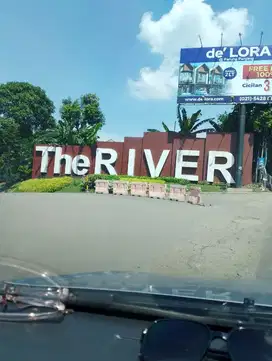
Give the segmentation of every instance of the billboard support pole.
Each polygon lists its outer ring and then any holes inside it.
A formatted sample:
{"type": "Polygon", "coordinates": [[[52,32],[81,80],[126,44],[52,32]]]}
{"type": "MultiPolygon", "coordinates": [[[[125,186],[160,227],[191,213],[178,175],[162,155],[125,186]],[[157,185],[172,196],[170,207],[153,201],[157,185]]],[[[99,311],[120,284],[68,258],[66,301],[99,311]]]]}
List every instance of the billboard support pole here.
{"type": "Polygon", "coordinates": [[[237,157],[236,160],[236,188],[241,188],[242,186],[243,165],[243,161],[244,143],[245,128],[246,118],[246,105],[244,104],[240,104],[239,124],[238,137],[237,157]]]}

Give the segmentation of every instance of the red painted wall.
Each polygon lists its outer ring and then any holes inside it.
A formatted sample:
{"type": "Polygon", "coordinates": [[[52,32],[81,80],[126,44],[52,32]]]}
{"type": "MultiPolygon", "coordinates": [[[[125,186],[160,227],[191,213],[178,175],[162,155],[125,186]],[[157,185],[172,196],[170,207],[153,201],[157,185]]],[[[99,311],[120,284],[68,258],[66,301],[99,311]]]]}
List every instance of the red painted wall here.
{"type": "MultiPolygon", "coordinates": [[[[117,174],[127,174],[128,166],[128,155],[129,149],[135,149],[136,151],[134,174],[141,176],[149,175],[144,154],[144,149],[150,149],[152,153],[154,164],[156,165],[160,157],[163,150],[171,150],[160,176],[174,176],[175,172],[176,153],[178,149],[189,150],[200,150],[200,155],[198,158],[198,167],[196,171],[190,168],[184,169],[184,173],[189,174],[197,174],[199,177],[199,182],[206,179],[208,156],[208,151],[227,151],[232,153],[235,157],[236,153],[237,139],[236,133],[218,133],[208,134],[205,139],[192,137],[181,139],[174,133],[144,133],[144,137],[125,137],[124,142],[99,142],[91,148],[87,146],[82,147],[78,146],[62,146],[62,153],[68,154],[73,157],[80,154],[87,156],[90,159],[91,163],[88,173],[92,174],[94,171],[96,148],[110,148],[116,150],[118,157],[114,166],[117,174]]],[[[252,134],[246,134],[244,138],[244,147],[243,184],[248,184],[252,183],[253,138],[252,134]]],[[[40,168],[42,154],[34,149],[33,160],[32,179],[41,176],[40,168]]],[[[47,176],[54,176],[54,153],[49,153],[49,159],[47,176]]],[[[230,172],[235,180],[235,163],[230,172]]],[[[215,182],[221,180],[220,175],[215,173],[215,182]]],[[[64,164],[61,169],[61,174],[64,174],[64,164]]]]}

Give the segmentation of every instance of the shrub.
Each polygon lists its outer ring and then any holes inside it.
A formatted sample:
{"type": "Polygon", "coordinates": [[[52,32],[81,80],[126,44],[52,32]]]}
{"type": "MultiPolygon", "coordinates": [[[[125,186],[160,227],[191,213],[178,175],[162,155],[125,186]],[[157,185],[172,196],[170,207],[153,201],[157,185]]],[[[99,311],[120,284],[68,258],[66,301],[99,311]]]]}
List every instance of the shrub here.
{"type": "Polygon", "coordinates": [[[172,177],[160,177],[159,179],[163,180],[166,182],[164,183],[178,184],[183,185],[187,185],[191,183],[191,182],[185,179],[181,179],[172,177]]]}
{"type": "Polygon", "coordinates": [[[56,177],[54,178],[48,178],[30,179],[17,184],[11,188],[12,193],[13,192],[54,192],[59,191],[64,188],[72,184],[73,182],[73,178],[71,177],[56,177]]]}
{"type": "Polygon", "coordinates": [[[165,181],[159,178],[141,177],[132,177],[120,176],[120,179],[121,181],[136,182],[158,183],[163,184],[165,183],[165,181]]]}
{"type": "Polygon", "coordinates": [[[84,191],[88,189],[89,190],[94,189],[95,187],[95,181],[99,179],[108,180],[120,180],[120,177],[116,175],[98,174],[90,174],[82,178],[81,186],[81,190],[84,191]]]}

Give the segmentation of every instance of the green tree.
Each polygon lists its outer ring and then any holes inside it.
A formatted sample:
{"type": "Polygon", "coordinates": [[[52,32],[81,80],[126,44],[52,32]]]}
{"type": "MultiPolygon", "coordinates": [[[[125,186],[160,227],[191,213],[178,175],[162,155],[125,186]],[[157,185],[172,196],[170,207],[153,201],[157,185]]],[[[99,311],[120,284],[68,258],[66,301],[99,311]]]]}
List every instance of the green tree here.
{"type": "MultiPolygon", "coordinates": [[[[245,132],[254,134],[254,160],[256,166],[256,161],[259,156],[263,156],[266,158],[268,171],[271,172],[272,170],[272,164],[271,160],[272,156],[272,105],[268,104],[246,104],[246,117],[245,132]]],[[[240,109],[240,105],[235,105],[233,109],[230,113],[226,113],[221,114],[218,118],[218,131],[229,132],[238,132],[240,117],[239,119],[240,109]]]]}
{"type": "Polygon", "coordinates": [[[36,142],[43,143],[70,145],[93,145],[99,138],[98,133],[105,123],[105,119],[99,105],[99,101],[96,95],[91,94],[87,94],[82,96],[79,100],[73,100],[70,98],[63,99],[60,111],[61,118],[55,128],[37,133],[35,138],[36,142]]]}
{"type": "Polygon", "coordinates": [[[9,185],[21,179],[28,178],[32,170],[28,166],[28,162],[29,160],[25,151],[27,149],[25,146],[25,141],[20,137],[19,126],[14,120],[1,117],[0,120],[0,180],[5,182],[9,185]]]}
{"type": "Polygon", "coordinates": [[[105,118],[103,113],[100,108],[100,99],[96,96],[98,95],[94,94],[89,93],[84,95],[80,97],[81,117],[81,124],[92,126],[98,124],[98,123],[102,123],[102,125],[105,125],[105,118]]]}
{"type": "Polygon", "coordinates": [[[10,82],[0,85],[0,115],[5,118],[13,119],[19,126],[20,137],[27,138],[36,132],[50,128],[55,127],[55,121],[53,115],[55,108],[53,103],[47,96],[44,90],[39,87],[26,82],[10,82]]]}
{"type": "MultiPolygon", "coordinates": [[[[272,106],[269,104],[246,104],[246,120],[245,131],[248,133],[262,133],[269,134],[266,132],[270,126],[269,120],[267,124],[266,118],[268,118],[272,110],[272,106]]],[[[237,103],[229,114],[226,112],[218,116],[218,126],[221,131],[228,132],[237,132],[239,127],[239,121],[240,107],[237,103]]]]}
{"type": "MultiPolygon", "coordinates": [[[[173,132],[178,133],[182,138],[191,134],[195,134],[205,132],[213,132],[216,130],[208,125],[212,125],[214,118],[209,118],[202,120],[201,119],[201,110],[199,110],[191,115],[192,116],[188,116],[186,111],[185,108],[181,108],[180,103],[177,108],[177,121],[179,126],[179,130],[177,132],[174,130],[170,130],[168,126],[163,122],[162,121],[162,126],[165,132],[173,132]],[[206,125],[206,127],[200,128],[202,125],[206,125]]],[[[149,129],[146,131],[151,132],[159,132],[159,130],[155,129],[149,129]]]]}

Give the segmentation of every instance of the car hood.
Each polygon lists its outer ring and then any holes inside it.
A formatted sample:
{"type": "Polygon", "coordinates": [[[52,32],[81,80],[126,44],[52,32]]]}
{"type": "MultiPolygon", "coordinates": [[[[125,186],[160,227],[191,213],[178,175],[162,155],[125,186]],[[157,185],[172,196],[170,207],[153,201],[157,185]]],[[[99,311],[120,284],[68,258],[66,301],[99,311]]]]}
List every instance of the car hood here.
{"type": "MultiPolygon", "coordinates": [[[[101,272],[79,273],[59,276],[56,282],[60,283],[60,279],[63,287],[110,289],[128,291],[163,294],[198,297],[213,299],[238,301],[242,302],[246,298],[253,298],[257,304],[272,304],[272,287],[269,280],[226,280],[195,278],[187,278],[170,276],[139,272],[124,272],[112,271],[110,272],[101,272]]],[[[34,285],[42,285],[42,278],[30,278],[18,282],[34,285]]]]}

